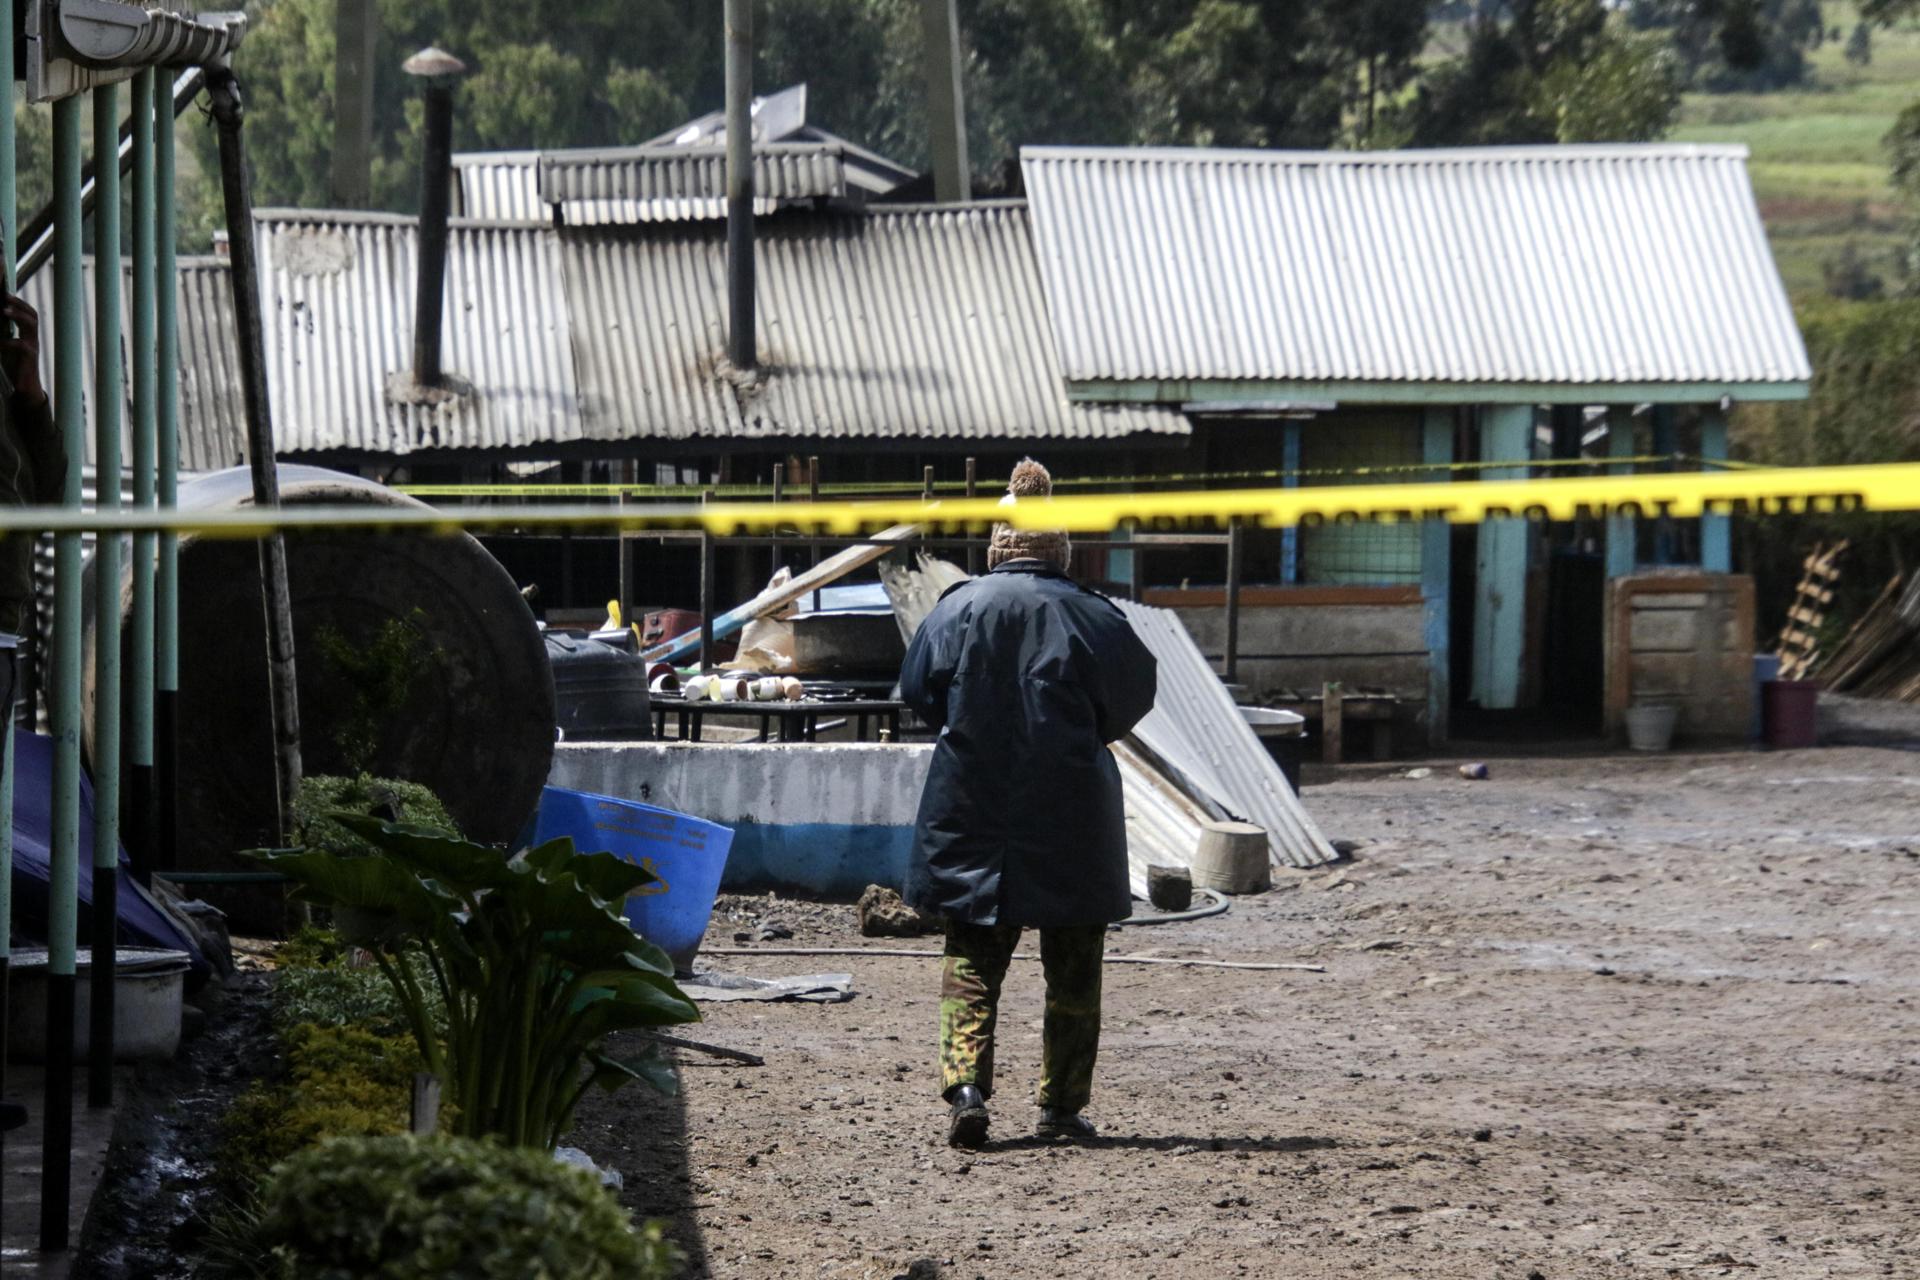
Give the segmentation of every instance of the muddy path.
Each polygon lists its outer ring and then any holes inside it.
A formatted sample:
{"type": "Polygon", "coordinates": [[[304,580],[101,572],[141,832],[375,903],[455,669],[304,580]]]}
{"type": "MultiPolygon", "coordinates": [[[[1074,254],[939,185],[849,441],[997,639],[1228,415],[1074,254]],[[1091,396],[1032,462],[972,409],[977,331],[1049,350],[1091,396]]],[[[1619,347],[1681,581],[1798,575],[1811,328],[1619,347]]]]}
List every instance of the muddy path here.
{"type": "MultiPolygon", "coordinates": [[[[849,1004],[711,1005],[698,1037],[767,1056],[760,1070],[683,1057],[684,1096],[664,1103],[632,1091],[588,1100],[574,1141],[627,1174],[626,1203],[673,1221],[699,1275],[727,1277],[1346,1277],[1576,1280],[1617,1276],[1920,1277],[1920,754],[1850,746],[1809,752],[1496,761],[1489,782],[1361,768],[1306,790],[1308,805],[1331,834],[1360,842],[1352,863],[1296,878],[1212,921],[1114,935],[1110,950],[1324,963],[1326,975],[1108,966],[1094,1147],[1054,1148],[1029,1141],[1041,1005],[1038,965],[1017,965],[1002,1012],[1002,1074],[991,1146],[976,1154],[946,1148],[933,1070],[936,962],[897,958],[727,958],[726,969],[765,976],[844,969],[859,993],[849,1004]]],[[[734,900],[709,937],[723,945],[771,915],[794,930],[793,944],[860,944],[846,908],[734,900]]]]}

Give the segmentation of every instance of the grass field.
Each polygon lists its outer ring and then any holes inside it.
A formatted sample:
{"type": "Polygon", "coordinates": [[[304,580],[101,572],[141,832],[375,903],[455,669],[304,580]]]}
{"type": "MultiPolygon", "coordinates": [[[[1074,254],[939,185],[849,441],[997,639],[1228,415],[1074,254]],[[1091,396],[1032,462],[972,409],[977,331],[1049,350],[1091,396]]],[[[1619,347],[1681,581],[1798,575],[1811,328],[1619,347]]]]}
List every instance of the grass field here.
{"type": "Polygon", "coordinates": [[[1827,25],[1844,33],[1811,54],[1815,74],[1807,88],[1764,94],[1688,94],[1672,138],[1676,141],[1745,143],[1752,151],[1751,172],[1784,277],[1795,294],[1822,290],[1822,266],[1851,243],[1876,271],[1893,282],[1892,254],[1901,240],[1905,214],[1890,184],[1882,139],[1901,110],[1920,98],[1920,22],[1875,32],[1871,64],[1859,68],[1845,61],[1843,47],[1856,19],[1851,5],[1827,3],[1827,25]]]}

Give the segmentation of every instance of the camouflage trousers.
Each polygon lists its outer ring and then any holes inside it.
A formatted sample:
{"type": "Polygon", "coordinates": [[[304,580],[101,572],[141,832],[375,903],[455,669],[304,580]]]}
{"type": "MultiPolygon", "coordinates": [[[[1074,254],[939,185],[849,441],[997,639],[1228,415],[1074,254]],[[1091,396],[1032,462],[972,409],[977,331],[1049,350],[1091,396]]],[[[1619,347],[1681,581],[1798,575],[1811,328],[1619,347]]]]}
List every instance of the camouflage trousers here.
{"type": "MultiPolygon", "coordinates": [[[[1090,1097],[1100,1029],[1102,962],[1106,929],[1105,925],[1039,929],[1046,990],[1038,1104],[1078,1112],[1090,1097]]],[[[997,1008],[1004,978],[1021,936],[1020,927],[970,925],[949,921],[943,966],[940,1018],[940,1061],[943,1095],[966,1083],[976,1086],[986,1098],[992,1096],[997,1008]]]]}

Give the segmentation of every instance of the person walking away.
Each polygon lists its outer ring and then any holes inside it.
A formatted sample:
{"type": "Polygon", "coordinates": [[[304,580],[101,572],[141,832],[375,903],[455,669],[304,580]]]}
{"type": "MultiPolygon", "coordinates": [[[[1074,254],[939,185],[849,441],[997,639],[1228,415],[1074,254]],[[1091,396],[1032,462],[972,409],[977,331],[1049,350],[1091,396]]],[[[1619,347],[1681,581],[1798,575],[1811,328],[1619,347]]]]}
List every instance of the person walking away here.
{"type": "MultiPolygon", "coordinates": [[[[949,1143],[978,1147],[988,1134],[997,1009],[1003,981],[1024,929],[1038,929],[1046,989],[1037,1133],[1044,1138],[1091,1139],[1096,1130],[1080,1113],[1089,1101],[1099,1037],[1102,964],[1106,926],[1131,914],[1121,781],[1109,744],[1125,736],[1155,703],[1155,661],[1116,605],[1068,577],[1071,547],[1065,531],[1017,530],[1001,523],[991,532],[987,575],[950,588],[918,629],[902,667],[901,697],[939,735],[919,806],[906,898],[916,909],[946,921],[939,1030],[942,1095],[949,1105],[949,1143]]],[[[1015,466],[1005,503],[1046,500],[1052,478],[1029,458],[1015,466]]]]}

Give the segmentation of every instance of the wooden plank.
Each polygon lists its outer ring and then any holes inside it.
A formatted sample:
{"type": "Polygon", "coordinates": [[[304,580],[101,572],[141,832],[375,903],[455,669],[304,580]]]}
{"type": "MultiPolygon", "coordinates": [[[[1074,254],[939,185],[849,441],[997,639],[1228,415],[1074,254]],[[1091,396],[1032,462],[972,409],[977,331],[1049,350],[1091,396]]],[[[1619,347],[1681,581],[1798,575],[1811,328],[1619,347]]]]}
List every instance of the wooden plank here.
{"type": "Polygon", "coordinates": [[[1699,642],[1699,612],[1668,609],[1644,610],[1635,608],[1632,612],[1628,643],[1635,654],[1650,651],[1691,652],[1699,642]]]}
{"type": "MultiPolygon", "coordinates": [[[[1363,606],[1290,609],[1268,607],[1244,608],[1240,612],[1238,652],[1241,658],[1278,655],[1303,656],[1395,655],[1426,652],[1423,607],[1416,602],[1382,607],[1363,606]]],[[[1199,647],[1211,656],[1222,654],[1226,646],[1225,611],[1216,607],[1175,611],[1199,647]]]]}
{"type": "Polygon", "coordinates": [[[438,1132],[441,1095],[441,1083],[437,1076],[427,1071],[414,1074],[411,1094],[409,1132],[416,1135],[430,1135],[438,1132]]]}
{"type": "MultiPolygon", "coordinates": [[[[750,621],[776,612],[804,596],[886,556],[899,544],[918,535],[918,525],[899,525],[876,534],[872,543],[848,547],[782,586],[765,589],[749,601],[713,619],[712,636],[717,640],[740,630],[750,621]]],[[[700,643],[701,631],[692,631],[663,641],[641,655],[647,661],[678,661],[696,651],[700,643]]]]}
{"type": "Polygon", "coordinates": [[[1321,717],[1323,762],[1329,764],[1340,764],[1342,753],[1342,720],[1344,709],[1341,687],[1338,683],[1330,682],[1323,687],[1321,717]]]}
{"type": "MultiPolygon", "coordinates": [[[[1367,586],[1292,587],[1243,585],[1240,592],[1241,608],[1361,605],[1420,605],[1424,599],[1419,585],[1373,587],[1367,586]]],[[[1147,588],[1141,592],[1143,603],[1172,608],[1224,607],[1226,598],[1225,588],[1162,588],[1147,588]]],[[[1141,535],[1135,535],[1135,541],[1145,541],[1141,535]]]]}

